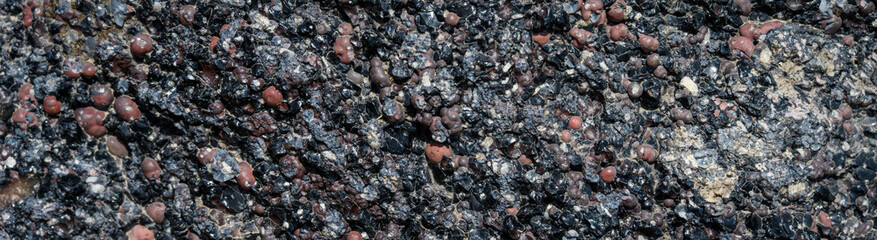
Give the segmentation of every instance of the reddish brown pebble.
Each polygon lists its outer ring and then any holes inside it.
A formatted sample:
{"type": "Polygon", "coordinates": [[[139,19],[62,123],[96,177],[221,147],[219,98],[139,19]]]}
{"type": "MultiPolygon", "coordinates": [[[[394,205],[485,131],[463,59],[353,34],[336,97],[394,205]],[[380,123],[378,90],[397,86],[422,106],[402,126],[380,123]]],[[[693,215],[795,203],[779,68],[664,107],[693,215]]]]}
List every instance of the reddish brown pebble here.
{"type": "Polygon", "coordinates": [[[747,37],[751,39],[755,39],[755,32],[759,29],[755,24],[747,23],[742,25],[739,29],[739,35],[742,36],[747,37]]]}
{"type": "Polygon", "coordinates": [[[338,33],[342,35],[349,35],[353,33],[353,28],[351,24],[346,22],[342,23],[341,23],[338,28],[338,33]]]}
{"type": "Polygon", "coordinates": [[[596,11],[596,10],[600,10],[603,8],[603,4],[602,1],[598,0],[587,0],[582,7],[582,9],[596,11]]]}
{"type": "Polygon", "coordinates": [[[572,139],[572,135],[570,131],[568,130],[563,130],[561,136],[561,140],[564,142],[570,142],[572,139]]]}
{"type": "Polygon", "coordinates": [[[661,63],[660,56],[656,53],[651,53],[646,59],[646,64],[651,68],[655,68],[661,65],[661,63]]]}
{"type": "Polygon", "coordinates": [[[185,5],[178,11],[178,15],[179,19],[183,24],[187,26],[192,25],[195,21],[195,13],[197,12],[197,8],[193,5],[185,5]]]}
{"type": "Polygon", "coordinates": [[[672,199],[664,199],[663,201],[663,205],[666,207],[673,207],[671,206],[675,205],[675,201],[672,199]]]}
{"type": "Polygon", "coordinates": [[[620,22],[624,21],[627,17],[625,11],[626,5],[623,0],[619,0],[617,1],[611,5],[609,10],[607,14],[608,16],[608,20],[612,21],[613,22],[620,22]]]}
{"type": "Polygon", "coordinates": [[[784,25],[784,22],[777,20],[773,20],[775,21],[770,21],[763,23],[756,29],[754,33],[754,37],[757,37],[766,34],[770,31],[778,28],[784,25]]]}
{"type": "Polygon", "coordinates": [[[107,137],[106,135],[106,145],[109,152],[114,156],[123,158],[128,156],[129,153],[125,144],[121,142],[118,138],[112,135],[108,135],[107,137]]]}
{"type": "Polygon", "coordinates": [[[135,35],[130,44],[130,48],[133,53],[137,55],[143,55],[152,51],[153,49],[153,40],[146,34],[141,33],[136,35],[135,35]]]}
{"type": "Polygon", "coordinates": [[[525,155],[521,155],[518,159],[518,160],[521,164],[528,165],[532,164],[532,160],[528,157],[525,155]]]}
{"type": "Polygon", "coordinates": [[[135,225],[128,233],[127,232],[128,240],[155,240],[154,235],[152,231],[145,227],[141,225],[135,225]]]}
{"type": "Polygon", "coordinates": [[[103,125],[103,121],[106,116],[106,112],[98,110],[93,107],[88,107],[84,108],[80,108],[74,113],[74,117],[79,124],[87,134],[96,137],[102,136],[106,133],[107,129],[103,125]]]}
{"type": "Polygon", "coordinates": [[[653,52],[658,50],[660,44],[659,44],[658,40],[650,36],[646,35],[640,35],[639,38],[639,42],[641,46],[641,49],[646,52],[653,52]]]}
{"type": "Polygon", "coordinates": [[[346,240],[361,240],[362,238],[361,234],[357,231],[352,231],[347,234],[346,240]]]}
{"type": "Polygon", "coordinates": [[[273,86],[271,86],[264,90],[262,94],[262,97],[265,103],[269,106],[274,107],[282,103],[283,98],[279,91],[273,86]]]}
{"type": "Polygon", "coordinates": [[[445,23],[451,26],[455,26],[457,25],[459,21],[459,17],[456,13],[452,12],[446,12],[444,17],[445,21],[445,23]]]}
{"type": "Polygon", "coordinates": [[[138,119],[142,116],[138,106],[129,96],[123,95],[116,100],[114,104],[114,108],[117,114],[124,120],[129,122],[138,119]]]}
{"type": "Polygon", "coordinates": [[[213,155],[215,151],[215,149],[211,148],[201,148],[199,151],[197,156],[200,163],[205,164],[212,163],[213,161],[213,155]]]}
{"type": "Polygon", "coordinates": [[[825,20],[820,21],[821,25],[821,27],[824,31],[825,34],[833,34],[837,32],[842,26],[842,22],[843,22],[842,18],[836,16],[825,20]]]}
{"type": "Polygon", "coordinates": [[[21,104],[24,105],[27,101],[36,102],[36,98],[34,96],[35,93],[33,89],[33,85],[29,83],[23,83],[19,88],[18,93],[18,97],[21,104]]]}
{"type": "Polygon", "coordinates": [[[737,36],[730,39],[730,47],[733,49],[738,50],[742,52],[747,56],[751,56],[755,49],[755,47],[753,44],[753,40],[750,38],[743,36],[737,36]]]}
{"type": "Polygon", "coordinates": [[[830,228],[832,226],[832,222],[829,215],[823,211],[821,211],[818,213],[818,217],[819,223],[823,226],[825,226],[830,228]]]}
{"type": "Polygon", "coordinates": [[[850,47],[852,47],[854,44],[854,38],[851,36],[847,35],[842,37],[842,42],[843,40],[844,44],[850,47]]]}
{"type": "Polygon", "coordinates": [[[350,41],[352,36],[344,35],[345,36],[340,36],[336,38],[335,43],[333,49],[336,55],[342,63],[349,64],[352,62],[355,57],[355,53],[353,49],[353,46],[350,41]]]}
{"type": "Polygon", "coordinates": [[[654,163],[657,160],[658,156],[658,152],[649,144],[642,144],[637,147],[637,155],[639,159],[644,160],[650,163],[654,163]]]}
{"type": "Polygon", "coordinates": [[[505,209],[505,213],[508,215],[517,215],[518,211],[519,211],[518,209],[513,207],[510,207],[505,209]]]}
{"type": "Polygon", "coordinates": [[[659,78],[664,78],[666,77],[668,72],[667,72],[666,68],[662,66],[658,66],[653,72],[654,75],[659,78]]]}
{"type": "Polygon", "coordinates": [[[451,157],[452,153],[452,150],[448,144],[433,141],[428,143],[425,150],[428,161],[434,163],[440,163],[444,157],[451,157]]]}
{"type": "Polygon", "coordinates": [[[95,65],[92,63],[87,61],[83,61],[85,62],[82,62],[82,66],[81,75],[85,77],[94,77],[96,74],[97,69],[95,65]]]}
{"type": "Polygon", "coordinates": [[[61,109],[61,103],[57,100],[55,96],[48,96],[43,99],[43,109],[47,114],[52,115],[56,115],[60,113],[61,109]]]}
{"type": "Polygon", "coordinates": [[[635,82],[630,85],[627,90],[628,90],[628,96],[631,98],[639,98],[642,94],[644,89],[643,89],[641,84],[635,82]]]}
{"type": "Polygon", "coordinates": [[[751,11],[752,7],[752,2],[751,4],[750,0],[734,0],[734,5],[738,7],[739,8],[742,15],[744,15],[748,16],[751,11]]]}
{"type": "Polygon", "coordinates": [[[163,222],[165,216],[166,207],[164,203],[160,202],[153,202],[147,206],[147,214],[154,222],[159,223],[163,222]]]}
{"type": "Polygon", "coordinates": [[[588,38],[592,35],[592,33],[583,29],[575,28],[573,28],[569,30],[568,34],[573,38],[572,45],[577,48],[582,48],[586,47],[588,42],[588,38]]]}
{"type": "Polygon", "coordinates": [[[840,105],[837,110],[840,114],[844,120],[848,120],[852,118],[852,110],[850,106],[848,104],[844,103],[840,105]]]}
{"type": "Polygon", "coordinates": [[[113,91],[112,89],[102,84],[96,84],[91,86],[90,90],[90,94],[93,101],[95,107],[102,110],[106,110],[113,101],[114,100],[113,91]]]}
{"type": "Polygon", "coordinates": [[[248,190],[253,186],[254,186],[256,182],[255,178],[253,174],[253,170],[250,164],[246,162],[238,162],[238,166],[240,170],[236,178],[238,183],[241,188],[248,190]]]}
{"type": "Polygon", "coordinates": [[[161,174],[162,174],[162,170],[157,161],[151,158],[147,157],[142,161],[141,166],[141,170],[144,175],[147,179],[154,180],[155,180],[159,179],[161,174]]]}
{"type": "Polygon", "coordinates": [[[599,173],[601,180],[602,180],[607,183],[610,183],[614,181],[616,176],[616,171],[615,167],[611,166],[605,168],[599,173]]]}
{"type": "Polygon", "coordinates": [[[568,126],[574,130],[578,130],[581,129],[582,125],[582,121],[581,117],[577,116],[572,116],[574,117],[571,117],[568,124],[570,125],[568,126]]]}
{"type": "Polygon", "coordinates": [[[64,70],[63,74],[68,77],[73,78],[79,78],[81,75],[83,66],[81,62],[73,60],[66,60],[64,63],[64,70]]]}
{"type": "Polygon", "coordinates": [[[25,130],[33,126],[37,126],[38,122],[35,114],[29,111],[25,108],[19,108],[13,112],[12,119],[13,122],[18,124],[21,129],[25,130]]]}
{"type": "Polygon", "coordinates": [[[851,135],[853,134],[855,129],[854,128],[849,122],[844,122],[842,126],[842,127],[847,135],[851,135]]]}
{"type": "Polygon", "coordinates": [[[616,25],[610,26],[607,31],[610,39],[614,41],[618,41],[628,37],[628,27],[624,24],[618,24],[616,25]]]}
{"type": "Polygon", "coordinates": [[[539,33],[536,33],[532,35],[532,37],[533,41],[537,43],[539,46],[543,46],[549,42],[550,38],[550,34],[543,32],[539,33]]]}

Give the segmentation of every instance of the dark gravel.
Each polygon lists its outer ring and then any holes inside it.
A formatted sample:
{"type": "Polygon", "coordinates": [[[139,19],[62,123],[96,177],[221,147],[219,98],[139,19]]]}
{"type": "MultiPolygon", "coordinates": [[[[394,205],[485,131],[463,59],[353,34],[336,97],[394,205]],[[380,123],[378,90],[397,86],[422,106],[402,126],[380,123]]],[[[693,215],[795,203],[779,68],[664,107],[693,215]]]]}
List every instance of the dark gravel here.
{"type": "Polygon", "coordinates": [[[338,1],[22,0],[0,2],[0,172],[0,239],[734,239],[877,239],[877,154],[877,94],[877,15],[874,0],[598,0],[560,1],[342,0],[338,1]]]}

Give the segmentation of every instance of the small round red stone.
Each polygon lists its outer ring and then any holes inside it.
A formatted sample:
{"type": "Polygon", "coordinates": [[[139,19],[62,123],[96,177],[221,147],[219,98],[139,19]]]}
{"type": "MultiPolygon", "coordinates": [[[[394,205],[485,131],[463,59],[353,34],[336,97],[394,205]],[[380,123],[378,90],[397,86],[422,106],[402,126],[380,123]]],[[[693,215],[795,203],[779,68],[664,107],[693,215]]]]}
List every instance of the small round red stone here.
{"type": "Polygon", "coordinates": [[[148,53],[153,50],[153,40],[146,34],[141,33],[136,35],[135,35],[130,44],[130,48],[132,52],[137,55],[143,55],[148,53]]]}
{"type": "Polygon", "coordinates": [[[43,109],[47,114],[52,115],[56,115],[60,113],[62,104],[57,100],[55,96],[47,96],[47,97],[43,99],[43,109]]]}
{"type": "Polygon", "coordinates": [[[611,166],[605,168],[599,173],[600,179],[607,183],[610,183],[614,181],[616,177],[616,171],[615,167],[611,166]]]}
{"type": "Polygon", "coordinates": [[[569,127],[573,129],[573,130],[577,130],[581,129],[582,125],[582,121],[581,117],[577,116],[574,116],[570,118],[569,123],[569,127]]]}
{"type": "Polygon", "coordinates": [[[274,106],[278,106],[282,102],[283,98],[280,92],[273,86],[271,86],[264,90],[262,94],[262,97],[266,105],[274,107],[274,106]]]}

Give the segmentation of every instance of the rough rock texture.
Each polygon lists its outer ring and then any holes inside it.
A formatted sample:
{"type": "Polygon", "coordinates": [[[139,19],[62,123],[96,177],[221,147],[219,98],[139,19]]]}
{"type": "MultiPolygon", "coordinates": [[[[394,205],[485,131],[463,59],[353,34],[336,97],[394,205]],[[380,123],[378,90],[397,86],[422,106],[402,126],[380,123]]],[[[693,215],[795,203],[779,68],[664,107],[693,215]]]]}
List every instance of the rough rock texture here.
{"type": "Polygon", "coordinates": [[[0,150],[0,239],[674,239],[874,239],[877,213],[877,134],[877,39],[875,0],[626,0],[531,1],[483,0],[198,1],[188,0],[0,0],[0,150]]]}

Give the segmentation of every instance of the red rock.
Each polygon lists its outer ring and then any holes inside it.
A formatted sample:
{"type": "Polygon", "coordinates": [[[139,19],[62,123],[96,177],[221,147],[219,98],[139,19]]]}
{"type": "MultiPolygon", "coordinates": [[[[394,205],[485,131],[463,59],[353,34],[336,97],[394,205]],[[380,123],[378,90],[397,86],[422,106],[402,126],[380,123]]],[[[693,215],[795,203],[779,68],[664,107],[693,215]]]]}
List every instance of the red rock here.
{"type": "Polygon", "coordinates": [[[532,164],[532,160],[527,156],[525,155],[521,155],[518,159],[518,160],[521,164],[528,165],[532,164]]]}
{"type": "Polygon", "coordinates": [[[617,0],[615,3],[610,6],[610,9],[607,14],[608,16],[608,20],[612,21],[613,22],[620,22],[625,21],[627,17],[625,12],[625,8],[627,7],[626,3],[622,0],[617,0]]]}
{"type": "Polygon", "coordinates": [[[129,96],[123,95],[116,100],[114,104],[114,108],[117,114],[124,120],[129,122],[138,119],[142,116],[138,106],[129,96]]]}
{"type": "Polygon", "coordinates": [[[273,107],[278,105],[282,102],[283,98],[280,92],[273,86],[271,86],[264,90],[262,94],[262,97],[267,106],[271,106],[273,107]]]}
{"type": "Polygon", "coordinates": [[[31,127],[38,125],[38,120],[35,114],[29,111],[25,108],[19,108],[13,112],[12,118],[11,118],[13,122],[18,124],[21,129],[25,130],[31,127]]]}
{"type": "Polygon", "coordinates": [[[756,38],[757,37],[766,34],[770,31],[781,27],[785,24],[784,22],[777,20],[773,20],[775,21],[770,21],[763,23],[756,29],[754,33],[756,38]]]}
{"type": "Polygon", "coordinates": [[[351,24],[346,22],[344,22],[340,24],[338,28],[338,33],[342,35],[349,35],[353,33],[353,28],[351,24]]]}
{"type": "Polygon", "coordinates": [[[734,0],[734,5],[738,7],[739,8],[742,15],[748,16],[751,11],[752,7],[752,2],[751,4],[750,0],[734,0]]]}
{"type": "Polygon", "coordinates": [[[519,210],[517,208],[511,207],[505,209],[505,213],[508,215],[517,215],[517,214],[519,210]]]}
{"type": "Polygon", "coordinates": [[[550,38],[550,34],[542,32],[540,33],[536,33],[532,35],[532,37],[533,41],[537,43],[539,46],[543,46],[549,42],[550,38]]]}
{"type": "Polygon", "coordinates": [[[48,96],[43,99],[43,109],[47,114],[52,115],[56,115],[60,113],[62,104],[58,101],[57,100],[55,96],[48,96]]]}
{"type": "Polygon", "coordinates": [[[362,238],[361,234],[357,231],[353,231],[349,232],[346,238],[346,240],[362,240],[362,238]]]}
{"type": "Polygon", "coordinates": [[[610,39],[614,41],[618,41],[628,37],[628,27],[624,24],[618,24],[616,25],[610,26],[607,31],[610,39]]]}
{"type": "Polygon", "coordinates": [[[650,36],[646,35],[640,35],[639,38],[639,42],[643,51],[648,52],[653,52],[658,50],[660,44],[658,40],[650,36]]]}
{"type": "Polygon", "coordinates": [[[156,160],[152,159],[153,158],[146,157],[141,163],[141,170],[144,175],[147,179],[154,180],[159,180],[162,173],[162,170],[159,164],[158,164],[156,160]]]}
{"type": "Polygon", "coordinates": [[[818,220],[821,225],[829,228],[832,226],[832,222],[829,215],[823,211],[820,211],[818,214],[818,220]]]}
{"type": "Polygon", "coordinates": [[[253,186],[254,186],[256,182],[255,178],[253,174],[253,170],[250,164],[246,162],[239,162],[238,165],[239,169],[239,173],[236,177],[237,182],[241,188],[248,190],[253,186]]]}
{"type": "Polygon", "coordinates": [[[661,62],[660,57],[657,53],[653,53],[646,57],[646,64],[651,68],[655,68],[661,65],[661,62]]]}
{"type": "Polygon", "coordinates": [[[143,55],[148,53],[153,50],[153,40],[147,35],[143,33],[135,35],[130,44],[130,48],[132,52],[137,55],[143,55]]]}
{"type": "Polygon", "coordinates": [[[163,222],[165,216],[166,207],[164,203],[160,202],[153,202],[147,206],[147,214],[154,222],[159,223],[163,222]]]}
{"type": "Polygon", "coordinates": [[[33,85],[29,83],[24,83],[20,85],[19,90],[17,96],[18,94],[19,101],[21,105],[27,105],[28,100],[29,101],[33,103],[36,103],[36,99],[34,96],[35,93],[33,89],[33,85]]]}
{"type": "Polygon", "coordinates": [[[820,21],[821,25],[821,27],[824,31],[825,34],[833,34],[837,32],[842,26],[843,21],[842,18],[836,16],[825,20],[820,21]]]}
{"type": "Polygon", "coordinates": [[[128,233],[127,232],[128,240],[154,240],[155,238],[153,232],[147,228],[141,225],[135,225],[128,233]]]}
{"type": "Polygon", "coordinates": [[[572,135],[570,131],[568,130],[563,130],[561,136],[561,140],[564,142],[570,142],[572,139],[572,135]]]}
{"type": "Polygon", "coordinates": [[[93,63],[87,61],[83,61],[82,64],[82,68],[81,75],[85,77],[94,77],[96,74],[97,69],[93,63]]]}
{"type": "Polygon", "coordinates": [[[852,117],[852,110],[850,106],[848,104],[844,103],[840,105],[837,110],[838,112],[844,120],[850,120],[852,117]]]}
{"type": "Polygon", "coordinates": [[[573,28],[567,33],[573,38],[572,45],[575,47],[580,49],[588,46],[588,39],[592,34],[592,33],[583,29],[577,28],[573,28]]]}
{"type": "Polygon", "coordinates": [[[106,112],[98,110],[93,107],[87,107],[75,110],[74,117],[79,124],[87,134],[94,137],[98,137],[102,136],[106,133],[107,129],[103,125],[103,121],[106,116],[106,112]]]}
{"type": "Polygon", "coordinates": [[[90,91],[91,97],[93,101],[95,107],[102,110],[106,110],[109,106],[114,100],[113,91],[112,89],[102,84],[96,84],[91,86],[90,91]]]}
{"type": "Polygon", "coordinates": [[[600,10],[602,10],[604,5],[603,5],[602,1],[598,0],[588,0],[582,5],[582,9],[587,10],[595,11],[600,10]]]}
{"type": "Polygon", "coordinates": [[[82,68],[82,63],[71,59],[72,60],[66,60],[64,63],[64,70],[63,74],[68,77],[71,78],[78,78],[81,76],[82,68]]]}
{"type": "Polygon", "coordinates": [[[747,37],[751,39],[756,39],[756,35],[755,34],[759,27],[754,24],[748,23],[742,25],[739,29],[739,35],[742,36],[747,37]]]}
{"type": "Polygon", "coordinates": [[[179,11],[178,12],[178,17],[181,22],[185,25],[187,26],[192,25],[195,21],[195,14],[197,10],[196,6],[192,5],[186,5],[182,7],[181,7],[179,11]]]}
{"type": "Polygon", "coordinates": [[[730,45],[731,49],[738,50],[742,52],[747,56],[751,56],[755,49],[752,39],[744,36],[737,36],[730,39],[730,45]]]}
{"type": "Polygon", "coordinates": [[[456,13],[452,12],[446,12],[444,17],[445,21],[445,23],[451,26],[455,26],[457,25],[459,21],[459,17],[456,13]]]}
{"type": "Polygon", "coordinates": [[[215,153],[215,149],[211,148],[201,148],[198,153],[197,157],[198,157],[200,163],[205,164],[212,163],[213,161],[213,154],[215,153]]]}
{"type": "Polygon", "coordinates": [[[851,36],[847,35],[842,37],[842,42],[843,40],[844,44],[850,47],[854,46],[855,42],[854,43],[854,38],[851,36]]]}
{"type": "Polygon", "coordinates": [[[433,141],[428,143],[427,144],[425,150],[427,158],[429,162],[436,163],[440,163],[444,157],[449,157],[453,154],[452,150],[448,144],[433,141]]]}
{"type": "Polygon", "coordinates": [[[582,121],[581,117],[577,116],[572,116],[574,117],[571,117],[568,124],[570,125],[568,126],[574,130],[578,130],[581,129],[582,125],[582,121]]]}
{"type": "Polygon", "coordinates": [[[282,169],[287,176],[289,175],[288,172],[292,172],[291,174],[291,178],[296,179],[303,177],[306,172],[306,168],[304,166],[296,156],[286,155],[280,159],[282,169]]]}
{"type": "Polygon", "coordinates": [[[614,181],[616,176],[616,171],[615,167],[611,166],[605,168],[599,173],[600,179],[607,183],[610,183],[614,181]]]}
{"type": "Polygon", "coordinates": [[[107,150],[113,155],[117,157],[123,158],[128,157],[129,153],[125,144],[121,142],[118,138],[112,135],[108,135],[107,137],[106,135],[106,142],[107,150]]]}
{"type": "Polygon", "coordinates": [[[658,152],[651,145],[647,144],[642,144],[637,147],[637,155],[639,159],[644,160],[650,163],[654,163],[657,160],[658,156],[658,152]]]}
{"type": "Polygon", "coordinates": [[[333,49],[336,55],[342,63],[350,64],[356,56],[354,51],[353,46],[350,41],[352,36],[344,35],[336,38],[335,43],[333,49]]]}

